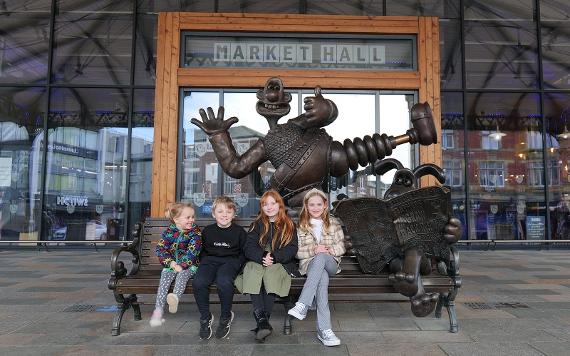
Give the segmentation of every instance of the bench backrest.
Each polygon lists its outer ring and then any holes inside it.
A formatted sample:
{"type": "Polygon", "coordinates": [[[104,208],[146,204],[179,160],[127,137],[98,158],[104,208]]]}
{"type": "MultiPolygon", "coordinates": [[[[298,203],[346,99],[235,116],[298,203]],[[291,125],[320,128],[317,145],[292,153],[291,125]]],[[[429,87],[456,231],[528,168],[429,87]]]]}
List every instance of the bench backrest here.
{"type": "MultiPolygon", "coordinates": [[[[140,233],[139,254],[141,257],[140,266],[140,270],[145,271],[153,270],[160,271],[162,267],[155,252],[156,246],[163,232],[170,224],[169,220],[165,218],[147,218],[140,233]]],[[[234,222],[243,227],[247,230],[251,222],[251,219],[234,219],[234,222]]],[[[207,225],[212,223],[212,220],[199,220],[195,223],[201,227],[207,226],[207,225]]]]}

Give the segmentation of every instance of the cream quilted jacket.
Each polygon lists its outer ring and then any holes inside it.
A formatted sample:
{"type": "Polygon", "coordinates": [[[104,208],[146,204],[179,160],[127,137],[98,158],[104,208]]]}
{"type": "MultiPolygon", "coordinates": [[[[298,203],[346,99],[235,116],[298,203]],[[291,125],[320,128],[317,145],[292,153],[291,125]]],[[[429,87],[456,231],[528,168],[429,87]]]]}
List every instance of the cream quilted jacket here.
{"type": "MultiPolygon", "coordinates": [[[[341,257],[346,251],[344,243],[344,236],[341,225],[337,219],[331,217],[329,229],[325,231],[323,226],[323,229],[321,243],[328,247],[332,256],[333,256],[339,265],[340,265],[341,257]]],[[[308,232],[299,228],[297,229],[299,245],[296,257],[300,260],[299,265],[299,272],[303,275],[307,274],[307,269],[310,262],[315,256],[315,252],[314,251],[317,244],[311,228],[308,232]]],[[[339,267],[336,273],[340,272],[340,267],[339,267]]]]}

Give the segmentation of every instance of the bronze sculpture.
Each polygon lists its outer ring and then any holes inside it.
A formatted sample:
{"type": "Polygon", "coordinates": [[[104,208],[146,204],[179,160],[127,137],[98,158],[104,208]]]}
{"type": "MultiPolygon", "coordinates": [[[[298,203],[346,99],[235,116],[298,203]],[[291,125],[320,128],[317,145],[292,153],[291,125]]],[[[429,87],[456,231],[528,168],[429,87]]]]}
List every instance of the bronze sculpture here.
{"type": "Polygon", "coordinates": [[[305,113],[282,124],[278,124],[278,120],[289,113],[291,97],[285,90],[281,78],[270,78],[262,89],[257,92],[258,102],[256,106],[257,112],[266,118],[270,128],[266,136],[260,139],[241,156],[237,154],[227,129],[239,120],[235,116],[224,121],[224,108],[220,107],[216,116],[211,108],[198,110],[203,121],[194,118],[190,120],[207,134],[222,169],[231,177],[238,179],[252,173],[256,174],[258,165],[269,160],[276,170],[270,180],[268,188],[278,190],[290,207],[300,207],[305,191],[316,187],[328,192],[328,176],[338,177],[347,173],[349,169],[356,170],[359,166],[366,166],[391,154],[393,149],[400,144],[407,143],[429,145],[437,142],[437,136],[430,107],[427,103],[414,105],[411,110],[411,120],[413,127],[404,134],[396,137],[376,133],[363,138],[345,139],[343,143],[333,140],[322,127],[329,125],[337,118],[338,112],[335,103],[322,97],[320,87],[315,87],[315,96],[306,98],[304,106],[305,113]]]}
{"type": "Polygon", "coordinates": [[[397,169],[393,182],[382,200],[375,198],[360,198],[343,200],[335,204],[334,214],[341,219],[346,228],[351,239],[352,248],[364,272],[379,274],[387,266],[391,273],[389,277],[397,291],[410,298],[412,312],[418,317],[427,316],[433,312],[438,301],[449,296],[441,296],[437,293],[428,293],[424,291],[421,276],[430,274],[432,270],[432,260],[437,262],[438,271],[442,274],[446,274],[452,251],[451,247],[460,237],[460,220],[451,217],[450,205],[450,189],[446,186],[418,188],[418,180],[426,174],[434,175],[441,184],[445,183],[445,176],[438,166],[431,164],[424,164],[413,170],[403,168],[400,162],[394,159],[385,159],[374,164],[374,172],[380,176],[393,168],[397,169]]]}

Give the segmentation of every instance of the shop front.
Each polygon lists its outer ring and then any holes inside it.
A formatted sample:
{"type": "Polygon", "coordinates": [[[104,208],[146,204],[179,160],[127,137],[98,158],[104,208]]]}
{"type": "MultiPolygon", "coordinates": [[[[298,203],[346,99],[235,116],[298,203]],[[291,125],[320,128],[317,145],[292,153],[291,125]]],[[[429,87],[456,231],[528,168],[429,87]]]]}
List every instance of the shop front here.
{"type": "MultiPolygon", "coordinates": [[[[303,99],[313,94],[316,86],[322,87],[323,96],[335,102],[339,110],[339,117],[325,129],[337,141],[378,133],[398,136],[410,128],[409,111],[413,104],[427,101],[433,109],[438,134],[440,129],[439,72],[439,30],[437,18],[427,17],[390,17],[372,18],[333,16],[161,13],[159,17],[154,138],[152,205],[151,216],[162,216],[166,202],[178,200],[193,202],[200,218],[211,218],[211,203],[216,196],[223,194],[232,196],[238,205],[238,216],[248,219],[257,215],[259,206],[252,175],[239,179],[230,178],[219,166],[207,136],[189,120],[198,117],[198,109],[225,107],[226,119],[234,115],[240,121],[231,127],[229,132],[238,154],[243,154],[269,131],[268,122],[256,111],[257,93],[271,76],[281,78],[287,93],[291,96],[289,112],[280,119],[280,124],[303,113],[303,99]]],[[[381,196],[392,178],[390,174],[381,177],[367,175],[363,167],[340,178],[330,177],[331,202],[339,194],[358,196],[381,196]]],[[[409,167],[428,162],[441,165],[441,146],[437,144],[419,148],[406,145],[397,148],[392,155],[409,167]]],[[[258,167],[258,181],[267,182],[276,169],[268,161],[258,167]]]]}

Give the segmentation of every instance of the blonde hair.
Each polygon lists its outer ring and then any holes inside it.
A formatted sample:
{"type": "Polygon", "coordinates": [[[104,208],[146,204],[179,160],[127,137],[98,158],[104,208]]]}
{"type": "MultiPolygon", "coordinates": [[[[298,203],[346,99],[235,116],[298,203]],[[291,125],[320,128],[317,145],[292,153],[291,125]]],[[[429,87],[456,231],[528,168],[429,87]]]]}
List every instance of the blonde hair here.
{"type": "Polygon", "coordinates": [[[278,247],[282,247],[288,245],[292,240],[295,229],[295,225],[291,218],[286,214],[284,200],[276,190],[269,190],[263,194],[260,200],[260,212],[252,225],[250,231],[253,229],[257,222],[261,222],[262,226],[262,230],[260,235],[259,242],[260,246],[265,246],[267,242],[270,223],[269,217],[263,212],[263,207],[269,197],[273,198],[279,206],[279,210],[274,223],[274,229],[275,233],[272,240],[272,249],[274,250],[278,247]]]}
{"type": "Polygon", "coordinates": [[[318,196],[323,200],[324,205],[324,209],[321,215],[321,219],[323,220],[323,226],[325,230],[328,230],[330,223],[330,215],[328,207],[328,201],[327,197],[325,193],[317,189],[313,188],[304,196],[302,209],[300,214],[299,223],[299,228],[304,231],[308,231],[312,228],[310,221],[311,217],[308,208],[308,200],[313,197],[318,196]]]}
{"type": "Polygon", "coordinates": [[[212,212],[215,211],[215,210],[218,205],[223,204],[229,209],[234,211],[235,212],[237,210],[236,205],[232,198],[231,198],[227,196],[218,196],[214,201],[212,205],[212,212]]]}
{"type": "Polygon", "coordinates": [[[165,216],[169,219],[171,223],[175,223],[174,220],[180,216],[185,208],[189,208],[194,212],[195,212],[195,208],[194,207],[191,203],[182,202],[179,202],[175,203],[170,203],[168,204],[165,212],[165,216]]]}

